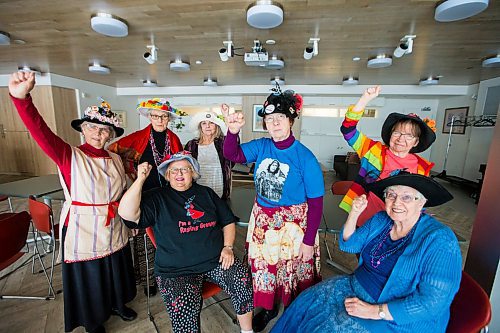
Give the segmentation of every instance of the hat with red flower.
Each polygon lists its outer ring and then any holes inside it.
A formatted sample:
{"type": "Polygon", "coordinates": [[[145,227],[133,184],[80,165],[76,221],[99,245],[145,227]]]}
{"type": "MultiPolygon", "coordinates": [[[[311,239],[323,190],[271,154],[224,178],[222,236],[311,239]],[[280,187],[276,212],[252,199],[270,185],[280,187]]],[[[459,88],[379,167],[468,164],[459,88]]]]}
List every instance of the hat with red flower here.
{"type": "Polygon", "coordinates": [[[415,113],[404,114],[398,113],[390,113],[386,119],[382,127],[381,136],[386,145],[389,145],[391,136],[395,126],[397,123],[402,122],[409,120],[416,124],[420,127],[421,132],[418,140],[418,144],[410,150],[410,153],[417,153],[422,152],[429,148],[436,139],[435,128],[435,122],[434,124],[434,128],[432,128],[432,121],[427,118],[423,120],[415,113]]]}
{"type": "Polygon", "coordinates": [[[167,99],[163,98],[153,98],[142,102],[137,105],[137,112],[144,117],[148,117],[150,112],[154,110],[165,112],[174,117],[184,116],[188,114],[182,111],[171,106],[167,99]]]}
{"type": "Polygon", "coordinates": [[[267,98],[263,106],[263,108],[258,111],[258,116],[263,117],[268,114],[279,113],[285,114],[289,118],[293,119],[299,116],[302,108],[303,103],[303,99],[301,95],[296,93],[292,90],[287,90],[282,92],[278,84],[276,87],[272,89],[274,91],[267,98]]]}
{"type": "Polygon", "coordinates": [[[80,119],[76,119],[71,122],[71,126],[76,130],[80,132],[82,131],[81,128],[82,123],[87,122],[105,125],[107,125],[113,128],[115,132],[117,137],[121,136],[124,132],[124,129],[121,127],[120,122],[116,114],[111,111],[111,107],[106,101],[102,100],[100,105],[96,106],[91,106],[87,107],[84,112],[84,116],[80,119]]]}

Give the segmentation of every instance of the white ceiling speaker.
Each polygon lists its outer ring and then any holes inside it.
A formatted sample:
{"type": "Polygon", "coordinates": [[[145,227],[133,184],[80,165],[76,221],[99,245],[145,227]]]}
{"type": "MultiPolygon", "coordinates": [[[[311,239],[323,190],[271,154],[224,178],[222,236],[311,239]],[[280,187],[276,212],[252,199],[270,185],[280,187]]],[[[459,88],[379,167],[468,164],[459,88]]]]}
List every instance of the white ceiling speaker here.
{"type": "Polygon", "coordinates": [[[268,60],[268,62],[265,66],[266,69],[275,70],[279,70],[285,67],[285,63],[282,59],[278,59],[276,56],[272,56],[272,58],[268,60]]]}
{"type": "Polygon", "coordinates": [[[147,80],[142,80],[142,85],[145,87],[157,87],[158,85],[156,80],[155,80],[145,79],[147,80]]]}
{"type": "Polygon", "coordinates": [[[441,2],[436,6],[434,19],[439,22],[450,22],[465,19],[475,15],[485,10],[488,6],[489,0],[447,0],[441,2]]]}
{"type": "Polygon", "coordinates": [[[116,16],[109,14],[100,12],[92,15],[91,18],[91,26],[94,31],[103,35],[111,37],[124,37],[128,35],[128,27],[126,22],[122,19],[116,16]]]}
{"type": "Polygon", "coordinates": [[[482,67],[489,68],[491,68],[496,67],[496,68],[500,67],[500,55],[498,55],[496,56],[490,57],[483,60],[482,63],[482,67]]]}
{"type": "Polygon", "coordinates": [[[439,82],[439,78],[435,77],[428,77],[428,78],[420,80],[419,85],[422,86],[428,86],[437,85],[439,82]]]}
{"type": "Polygon", "coordinates": [[[190,64],[187,62],[183,62],[182,60],[178,59],[170,63],[170,69],[171,71],[180,72],[185,72],[190,71],[190,64]]]}
{"type": "Polygon", "coordinates": [[[358,85],[359,81],[357,77],[354,77],[350,76],[348,77],[344,77],[342,83],[342,85],[347,86],[351,86],[358,85]]]}
{"type": "Polygon", "coordinates": [[[104,75],[110,74],[110,68],[99,64],[100,63],[94,62],[93,64],[89,65],[88,70],[92,73],[104,75]]]}
{"type": "Polygon", "coordinates": [[[18,71],[25,72],[32,72],[36,74],[34,75],[40,75],[42,74],[40,70],[36,69],[26,65],[25,65],[21,67],[18,67],[18,71]]]}
{"type": "Polygon", "coordinates": [[[218,86],[218,83],[216,78],[208,77],[204,79],[203,85],[206,86],[210,87],[214,87],[218,86]]]}
{"type": "Polygon", "coordinates": [[[262,29],[269,29],[274,28],[282,24],[284,14],[282,5],[274,1],[268,0],[258,0],[251,4],[247,9],[247,23],[251,26],[255,28],[262,29]]]}
{"type": "Polygon", "coordinates": [[[370,68],[383,68],[388,67],[392,65],[392,57],[385,55],[378,55],[378,56],[371,58],[367,61],[367,67],[370,68]]]}
{"type": "Polygon", "coordinates": [[[11,40],[10,38],[10,34],[6,32],[0,31],[0,45],[10,45],[11,40]]]}
{"type": "Polygon", "coordinates": [[[277,76],[272,78],[271,79],[270,81],[271,85],[276,86],[278,83],[281,86],[285,84],[285,79],[282,77],[277,76]]]}

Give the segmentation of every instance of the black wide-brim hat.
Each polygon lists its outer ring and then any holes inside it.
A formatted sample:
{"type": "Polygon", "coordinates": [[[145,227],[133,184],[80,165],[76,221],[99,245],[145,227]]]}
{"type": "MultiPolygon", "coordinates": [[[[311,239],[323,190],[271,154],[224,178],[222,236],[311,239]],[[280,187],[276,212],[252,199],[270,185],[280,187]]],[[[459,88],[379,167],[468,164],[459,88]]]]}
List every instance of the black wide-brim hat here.
{"type": "Polygon", "coordinates": [[[422,193],[427,200],[425,207],[432,207],[441,205],[453,199],[453,197],[451,193],[439,183],[434,180],[433,178],[417,174],[413,174],[402,171],[398,174],[366,185],[366,190],[374,193],[384,201],[384,190],[388,187],[398,185],[408,186],[422,193]]]}
{"type": "Polygon", "coordinates": [[[424,151],[429,148],[436,139],[436,136],[434,132],[418,115],[414,114],[409,114],[407,115],[399,113],[390,113],[386,119],[382,127],[381,137],[386,145],[389,147],[392,130],[395,124],[400,121],[410,120],[417,124],[420,127],[421,131],[418,144],[410,150],[410,153],[419,153],[424,151]]]}
{"type": "Polygon", "coordinates": [[[111,126],[114,130],[116,134],[116,138],[124,134],[124,129],[120,126],[120,122],[115,113],[112,112],[108,102],[102,101],[100,106],[94,106],[88,107],[84,112],[84,116],[80,119],[76,119],[71,122],[72,128],[80,132],[82,131],[81,127],[82,123],[87,122],[104,125],[111,126]]]}
{"type": "Polygon", "coordinates": [[[264,103],[263,107],[258,112],[258,116],[263,117],[267,114],[280,113],[285,114],[289,118],[293,119],[299,116],[300,112],[302,108],[303,102],[302,96],[298,94],[291,90],[287,90],[282,93],[280,89],[276,89],[276,92],[270,94],[264,103]]]}

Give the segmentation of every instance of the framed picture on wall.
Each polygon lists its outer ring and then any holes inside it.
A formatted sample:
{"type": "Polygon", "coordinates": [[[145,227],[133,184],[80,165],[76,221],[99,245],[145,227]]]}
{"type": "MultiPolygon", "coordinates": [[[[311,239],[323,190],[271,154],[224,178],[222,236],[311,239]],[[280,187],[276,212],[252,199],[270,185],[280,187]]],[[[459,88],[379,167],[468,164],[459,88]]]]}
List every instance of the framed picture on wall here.
{"type": "Polygon", "coordinates": [[[465,134],[466,121],[468,114],[469,107],[461,107],[457,108],[451,108],[445,109],[445,115],[443,124],[443,128],[442,133],[450,133],[450,129],[453,121],[453,127],[452,134],[465,134]]]}
{"type": "Polygon", "coordinates": [[[263,107],[263,105],[253,105],[253,110],[252,117],[253,115],[252,130],[254,132],[266,132],[266,131],[263,127],[263,118],[258,115],[258,111],[262,109],[263,107]]]}
{"type": "Polygon", "coordinates": [[[127,116],[126,111],[113,111],[116,115],[120,123],[120,125],[122,128],[126,128],[127,126],[127,116]]]}

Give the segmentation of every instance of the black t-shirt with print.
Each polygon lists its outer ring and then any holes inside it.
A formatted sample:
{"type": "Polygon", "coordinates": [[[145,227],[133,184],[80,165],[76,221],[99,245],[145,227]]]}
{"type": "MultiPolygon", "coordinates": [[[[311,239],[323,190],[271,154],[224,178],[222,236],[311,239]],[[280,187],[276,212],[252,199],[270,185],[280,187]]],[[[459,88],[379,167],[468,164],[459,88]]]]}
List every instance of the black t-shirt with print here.
{"type": "Polygon", "coordinates": [[[219,198],[211,188],[193,183],[192,187],[185,191],[176,191],[169,186],[148,191],[143,194],[140,206],[141,210],[140,220],[138,224],[125,220],[126,225],[133,228],[145,228],[152,225],[157,244],[155,260],[155,273],[167,277],[176,277],[204,273],[214,268],[218,265],[221,252],[224,244],[222,228],[236,221],[236,218],[225,201],[219,198]]]}

